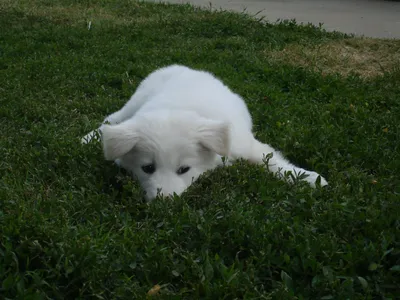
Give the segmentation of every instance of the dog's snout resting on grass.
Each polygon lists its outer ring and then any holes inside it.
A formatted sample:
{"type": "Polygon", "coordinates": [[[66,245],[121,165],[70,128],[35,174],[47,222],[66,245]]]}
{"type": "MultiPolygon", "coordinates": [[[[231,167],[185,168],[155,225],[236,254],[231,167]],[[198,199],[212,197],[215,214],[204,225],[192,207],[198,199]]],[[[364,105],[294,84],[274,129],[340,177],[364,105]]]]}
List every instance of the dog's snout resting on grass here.
{"type": "MultiPolygon", "coordinates": [[[[280,177],[289,171],[293,174],[306,174],[305,180],[315,187],[319,174],[297,167],[284,158],[279,152],[267,144],[263,144],[254,137],[252,131],[252,120],[246,105],[240,96],[234,93],[210,73],[191,69],[184,66],[175,65],[159,69],[149,75],[139,86],[131,98],[123,108],[107,117],[99,129],[106,160],[113,160],[122,167],[132,172],[142,185],[148,199],[154,198],[159,194],[165,196],[182,193],[203,173],[224,163],[222,157],[226,157],[230,161],[241,158],[257,164],[263,164],[267,161],[269,170],[280,177]],[[264,160],[268,154],[270,159],[264,160]]],[[[82,138],[82,143],[87,143],[97,136],[96,129],[82,138]]],[[[326,180],[321,177],[320,182],[322,186],[327,185],[326,180]]]]}

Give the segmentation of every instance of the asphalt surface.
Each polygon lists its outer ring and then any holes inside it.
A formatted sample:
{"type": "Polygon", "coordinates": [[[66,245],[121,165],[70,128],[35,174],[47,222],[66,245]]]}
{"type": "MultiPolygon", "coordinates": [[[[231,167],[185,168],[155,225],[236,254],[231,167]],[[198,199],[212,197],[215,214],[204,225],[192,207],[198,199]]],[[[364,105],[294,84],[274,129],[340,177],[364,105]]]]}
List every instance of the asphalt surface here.
{"type": "MultiPolygon", "coordinates": [[[[188,3],[209,8],[211,3],[213,9],[221,9],[243,12],[245,9],[247,13],[260,17],[263,16],[270,22],[287,19],[295,19],[299,23],[311,23],[315,25],[323,24],[323,28],[330,31],[337,31],[370,37],[383,38],[395,38],[400,39],[400,1],[378,0],[257,0],[163,0],[162,2],[179,3],[188,3]]],[[[160,2],[160,0],[149,0],[152,2],[160,2]]]]}

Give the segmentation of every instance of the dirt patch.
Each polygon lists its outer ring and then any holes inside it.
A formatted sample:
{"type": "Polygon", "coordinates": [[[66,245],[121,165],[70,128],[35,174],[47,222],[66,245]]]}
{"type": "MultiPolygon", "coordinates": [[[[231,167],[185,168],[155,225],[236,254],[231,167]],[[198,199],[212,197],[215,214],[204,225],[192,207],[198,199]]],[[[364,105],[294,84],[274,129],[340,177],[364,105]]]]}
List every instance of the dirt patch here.
{"type": "Polygon", "coordinates": [[[265,53],[271,61],[286,63],[293,65],[298,65],[310,68],[323,74],[327,74],[338,73],[344,76],[352,74],[357,74],[365,78],[376,77],[399,67],[400,63],[400,40],[387,40],[367,38],[353,38],[336,41],[331,41],[327,43],[316,45],[308,45],[292,44],[288,46],[281,51],[266,51],[265,53]]]}

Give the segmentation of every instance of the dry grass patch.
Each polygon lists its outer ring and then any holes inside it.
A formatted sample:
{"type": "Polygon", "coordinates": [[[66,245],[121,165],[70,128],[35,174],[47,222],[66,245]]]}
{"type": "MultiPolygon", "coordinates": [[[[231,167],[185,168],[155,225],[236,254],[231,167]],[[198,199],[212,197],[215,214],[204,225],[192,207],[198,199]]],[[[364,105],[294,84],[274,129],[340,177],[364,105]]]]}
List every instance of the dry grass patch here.
{"type": "Polygon", "coordinates": [[[338,73],[344,76],[354,73],[366,78],[371,78],[381,75],[385,72],[389,72],[400,65],[400,40],[387,40],[367,38],[352,38],[341,40],[331,41],[327,43],[316,45],[311,45],[291,44],[280,51],[265,52],[269,58],[277,62],[281,62],[308,67],[323,74],[327,74],[338,73]]]}

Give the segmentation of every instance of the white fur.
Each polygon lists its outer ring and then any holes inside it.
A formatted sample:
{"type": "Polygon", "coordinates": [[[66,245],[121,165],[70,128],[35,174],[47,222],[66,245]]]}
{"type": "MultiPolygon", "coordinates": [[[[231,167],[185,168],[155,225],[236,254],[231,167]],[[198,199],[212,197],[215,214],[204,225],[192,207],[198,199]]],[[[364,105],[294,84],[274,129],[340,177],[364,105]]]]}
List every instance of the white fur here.
{"type": "MultiPolygon", "coordinates": [[[[99,129],[106,160],[113,160],[136,176],[144,189],[149,200],[156,197],[158,193],[165,196],[176,194],[180,195],[201,174],[222,164],[222,156],[228,157],[230,161],[241,158],[246,159],[253,163],[261,164],[265,163],[265,156],[271,153],[274,155],[268,160],[268,169],[278,176],[282,176],[287,171],[297,174],[304,173],[308,176],[304,179],[314,187],[319,174],[295,166],[289,162],[275,149],[256,140],[252,133],[252,120],[244,101],[210,73],[191,69],[184,66],[175,65],[159,69],[149,75],[139,86],[131,98],[122,109],[108,116],[99,129]],[[144,172],[141,167],[154,163],[155,173],[149,174],[144,172]],[[190,167],[190,170],[183,174],[176,173],[182,167],[190,167]]],[[[92,131],[83,138],[81,142],[86,143],[96,137],[96,131],[92,131]]],[[[321,177],[321,186],[327,185],[326,180],[321,177]]]]}

